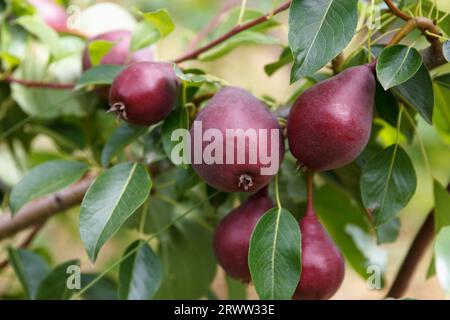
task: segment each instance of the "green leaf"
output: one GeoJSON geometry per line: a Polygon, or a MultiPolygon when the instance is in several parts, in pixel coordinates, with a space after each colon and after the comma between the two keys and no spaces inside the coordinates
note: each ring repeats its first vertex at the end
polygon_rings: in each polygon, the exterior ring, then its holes
{"type": "Polygon", "coordinates": [[[249,266],[255,288],[260,298],[264,300],[284,300],[291,299],[300,280],[301,268],[301,235],[299,225],[296,219],[287,210],[275,208],[267,212],[259,221],[254,230],[250,241],[249,256],[249,266]]]}
{"type": "Polygon", "coordinates": [[[343,190],[331,184],[327,184],[316,191],[315,208],[320,220],[323,224],[330,235],[354,270],[363,278],[367,279],[367,267],[371,265],[376,265],[385,270],[387,262],[387,252],[376,245],[376,240],[371,231],[371,227],[366,213],[362,207],[354,202],[343,190]]]}
{"type": "Polygon", "coordinates": [[[88,50],[90,59],[93,66],[97,66],[100,63],[104,56],[108,54],[115,45],[115,43],[110,41],[104,40],[94,40],[96,41],[91,41],[88,45],[88,50]]]}
{"type": "Polygon", "coordinates": [[[386,223],[395,218],[396,214],[407,205],[409,201],[415,192],[417,184],[417,178],[413,164],[407,153],[398,145],[393,145],[376,155],[368,161],[363,170],[360,183],[361,187],[362,200],[366,208],[372,210],[375,218],[375,226],[379,226],[386,223]]]}
{"type": "Polygon", "coordinates": [[[443,54],[445,58],[449,63],[450,61],[450,41],[446,41],[445,43],[444,41],[443,48],[443,54]]]}
{"type": "Polygon", "coordinates": [[[444,290],[446,294],[450,294],[450,252],[448,249],[450,246],[450,227],[444,227],[439,233],[436,238],[434,247],[435,261],[436,272],[441,286],[444,290]]]}
{"type": "Polygon", "coordinates": [[[122,163],[111,168],[98,177],[88,190],[82,202],[80,213],[80,230],[81,238],[91,261],[95,262],[99,251],[103,244],[117,232],[125,221],[143,204],[148,197],[151,189],[152,183],[147,170],[142,164],[122,163]]]}
{"type": "Polygon", "coordinates": [[[280,41],[276,38],[272,36],[253,31],[246,31],[240,33],[225,41],[211,49],[203,53],[199,56],[199,60],[206,61],[210,61],[215,60],[221,57],[230,52],[237,47],[246,44],[271,45],[280,45],[280,41]]]}
{"type": "Polygon", "coordinates": [[[284,66],[292,62],[293,58],[292,53],[289,47],[284,49],[280,55],[278,61],[269,64],[264,67],[265,73],[269,76],[273,75],[274,73],[284,66]]]}
{"type": "Polygon", "coordinates": [[[48,162],[32,169],[12,190],[10,198],[10,206],[13,213],[15,213],[27,203],[33,200],[60,190],[76,182],[85,174],[89,167],[86,164],[74,161],[57,160],[55,161],[48,162]]]}
{"type": "Polygon", "coordinates": [[[206,295],[215,276],[217,266],[212,247],[212,233],[200,224],[186,217],[183,221],[177,224],[161,239],[158,252],[164,267],[164,279],[160,289],[154,299],[187,300],[193,300],[198,299],[206,295]]]}
{"type": "Polygon", "coordinates": [[[28,16],[23,16],[17,19],[15,22],[24,28],[30,33],[37,37],[41,41],[46,44],[47,44],[51,51],[54,56],[58,56],[60,51],[59,44],[59,38],[58,33],[46,24],[39,16],[35,15],[31,16],[27,15],[28,16]]]}
{"type": "Polygon", "coordinates": [[[401,85],[392,88],[393,92],[397,95],[408,105],[413,108],[430,124],[432,124],[434,100],[433,87],[429,72],[423,64],[422,65],[413,77],[401,85]]]}
{"type": "Polygon", "coordinates": [[[294,0],[291,5],[289,16],[289,43],[293,53],[294,59],[294,64],[291,74],[291,84],[303,77],[311,75],[318,71],[334,58],[346,47],[353,37],[357,26],[358,14],[357,0],[294,0]]]}
{"type": "Polygon", "coordinates": [[[450,75],[445,75],[436,79],[434,86],[435,105],[434,109],[435,111],[433,115],[433,122],[434,126],[442,139],[445,143],[450,144],[450,75]],[[447,81],[447,83],[443,85],[443,81],[447,81]]]}
{"type": "Polygon", "coordinates": [[[228,85],[228,83],[224,80],[214,76],[205,74],[189,73],[184,73],[178,66],[174,64],[173,66],[176,76],[184,82],[182,83],[188,87],[199,87],[206,83],[222,86],[220,85],[228,85]]]}
{"type": "Polygon", "coordinates": [[[247,299],[246,284],[241,281],[233,279],[229,276],[225,276],[226,283],[228,291],[228,300],[245,300],[247,299]]]}
{"type": "Polygon", "coordinates": [[[101,161],[102,166],[107,167],[113,157],[120,153],[125,147],[144,134],[145,134],[148,129],[147,127],[137,126],[125,123],[121,126],[113,133],[111,137],[107,142],[102,152],[101,161]]]}
{"type": "MultiPolygon", "coordinates": [[[[83,294],[83,298],[87,300],[117,300],[117,291],[118,291],[116,282],[110,277],[105,276],[101,278],[91,287],[83,294]]],[[[81,276],[81,287],[83,288],[90,283],[100,275],[96,274],[84,274],[84,272],[81,276]]]]}
{"type": "Polygon", "coordinates": [[[394,45],[384,49],[380,55],[376,64],[377,76],[384,89],[387,90],[393,87],[401,84],[412,78],[422,65],[422,57],[418,51],[413,47],[401,45],[394,45]]]}
{"type": "Polygon", "coordinates": [[[377,239],[378,244],[381,244],[392,243],[396,241],[399,235],[401,224],[400,220],[397,218],[395,218],[384,224],[379,226],[375,229],[376,233],[377,239]]]}
{"type": "Polygon", "coordinates": [[[131,49],[133,52],[147,47],[151,45],[160,39],[160,33],[153,24],[149,22],[144,20],[139,23],[136,27],[132,35],[131,45],[131,49]]]}
{"type": "Polygon", "coordinates": [[[162,267],[159,258],[153,251],[149,245],[138,240],[132,243],[126,250],[124,255],[129,255],[126,259],[121,262],[119,272],[119,298],[125,300],[145,300],[153,298],[160,286],[162,281],[162,267]],[[132,254],[129,253],[134,250],[132,254]]]}
{"type": "Polygon", "coordinates": [[[80,266],[79,260],[73,260],[64,263],[54,268],[43,280],[40,285],[37,293],[36,300],[68,300],[75,293],[75,289],[69,289],[68,282],[70,275],[67,271],[69,267],[74,266],[80,266]]]}
{"type": "Polygon", "coordinates": [[[116,77],[123,71],[124,67],[116,65],[99,65],[89,69],[85,72],[82,75],[78,81],[76,87],[77,90],[91,85],[111,85],[116,77]]]}
{"type": "Polygon", "coordinates": [[[175,130],[180,129],[189,129],[189,115],[187,109],[183,107],[178,107],[167,117],[162,126],[162,132],[161,130],[162,137],[162,141],[164,150],[168,158],[172,160],[171,154],[174,147],[181,142],[177,141],[172,141],[172,134],[175,130]]]}
{"type": "Polygon", "coordinates": [[[50,271],[50,268],[43,258],[37,254],[31,251],[23,249],[16,249],[8,248],[9,260],[23,288],[28,299],[35,299],[40,284],[50,271]]]}
{"type": "Polygon", "coordinates": [[[393,127],[396,128],[398,120],[399,112],[398,102],[393,94],[389,91],[385,91],[377,81],[375,97],[375,101],[376,109],[380,118],[384,120],[388,123],[393,127]]]}
{"type": "Polygon", "coordinates": [[[148,22],[152,24],[157,29],[161,36],[161,37],[165,37],[173,31],[175,27],[175,25],[167,9],[160,9],[155,11],[147,13],[141,13],[144,19],[148,22]]]}

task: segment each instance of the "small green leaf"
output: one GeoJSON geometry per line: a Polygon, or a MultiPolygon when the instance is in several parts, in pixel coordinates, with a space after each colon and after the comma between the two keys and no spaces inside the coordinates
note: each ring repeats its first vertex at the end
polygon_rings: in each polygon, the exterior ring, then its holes
{"type": "Polygon", "coordinates": [[[413,164],[407,153],[398,145],[393,145],[376,155],[368,161],[363,170],[360,183],[362,199],[366,208],[372,210],[375,218],[375,225],[379,226],[386,223],[395,218],[396,214],[407,205],[409,201],[415,192],[417,184],[417,178],[413,164]]]}
{"type": "Polygon", "coordinates": [[[376,109],[380,118],[384,120],[388,123],[394,128],[397,126],[399,111],[398,103],[394,95],[389,91],[385,91],[377,81],[375,97],[375,101],[376,109]]]}
{"type": "Polygon", "coordinates": [[[422,58],[419,52],[415,48],[402,45],[394,45],[396,46],[391,46],[384,49],[378,59],[376,67],[377,73],[377,77],[385,90],[401,84],[412,78],[422,65],[422,58]]]}
{"type": "Polygon", "coordinates": [[[267,75],[269,76],[273,75],[273,74],[284,66],[292,62],[293,58],[292,53],[289,47],[283,50],[278,60],[265,66],[264,69],[267,75]]]}
{"type": "Polygon", "coordinates": [[[102,152],[101,161],[102,166],[107,167],[113,157],[120,153],[125,147],[144,134],[145,134],[148,129],[147,127],[137,126],[125,123],[121,126],[113,133],[111,137],[107,142],[102,152]]]}
{"type": "Polygon", "coordinates": [[[173,31],[175,27],[175,25],[167,9],[160,9],[155,11],[146,13],[141,13],[146,21],[152,24],[157,29],[161,36],[161,37],[165,37],[173,31]]]}
{"type": "Polygon", "coordinates": [[[23,249],[14,249],[8,248],[9,260],[23,288],[28,299],[35,299],[40,284],[50,271],[50,269],[48,265],[41,256],[31,251],[23,249]]]}
{"type": "Polygon", "coordinates": [[[88,190],[82,202],[80,213],[80,230],[81,238],[91,261],[95,262],[99,251],[103,244],[117,232],[123,224],[145,201],[148,197],[151,189],[152,183],[147,170],[142,164],[122,163],[111,168],[98,177],[88,190]]]}
{"type": "Polygon", "coordinates": [[[405,103],[413,108],[430,124],[432,124],[434,101],[433,87],[431,78],[429,72],[423,64],[422,65],[417,72],[412,78],[400,85],[392,88],[393,92],[402,99],[405,103]]]}
{"type": "Polygon", "coordinates": [[[116,65],[99,65],[94,67],[93,67],[88,70],[82,74],[76,85],[76,89],[80,89],[92,85],[111,85],[116,77],[123,71],[124,67],[116,65]]]}
{"type": "Polygon", "coordinates": [[[167,117],[162,126],[162,133],[161,131],[162,137],[163,147],[166,154],[169,159],[172,159],[171,155],[173,148],[178,144],[182,142],[178,141],[172,141],[172,134],[175,130],[180,129],[189,129],[189,115],[187,109],[183,107],[178,107],[167,117]]]}
{"type": "Polygon", "coordinates": [[[434,248],[435,260],[435,266],[437,275],[440,283],[446,294],[450,294],[450,252],[448,249],[450,246],[450,227],[444,227],[439,233],[436,237],[434,248]]]}
{"type": "Polygon", "coordinates": [[[206,83],[219,86],[224,86],[229,84],[224,80],[214,76],[205,74],[189,73],[184,73],[178,66],[174,64],[173,66],[176,76],[184,82],[182,83],[188,87],[199,87],[206,83]]]}
{"type": "Polygon", "coordinates": [[[153,251],[149,245],[138,240],[131,244],[126,250],[124,255],[129,255],[126,259],[121,262],[119,272],[119,298],[125,300],[147,300],[152,298],[159,288],[162,281],[162,267],[159,258],[153,251]],[[132,254],[129,253],[134,250],[132,254]]]}
{"type": "Polygon", "coordinates": [[[102,40],[94,40],[96,41],[91,41],[88,45],[88,50],[90,59],[93,66],[97,66],[101,62],[105,55],[107,55],[115,45],[115,43],[110,41],[102,40]]]}
{"type": "Polygon", "coordinates": [[[260,298],[264,300],[284,300],[291,299],[300,280],[301,266],[301,235],[299,225],[296,219],[287,210],[274,208],[266,213],[259,221],[254,230],[250,241],[249,256],[249,267],[256,290],[260,298]]]}
{"type": "Polygon", "coordinates": [[[32,169],[12,190],[10,198],[10,206],[13,213],[15,213],[27,203],[33,200],[60,190],[76,182],[85,174],[89,167],[86,164],[74,161],[57,160],[45,163],[32,169]]]}
{"type": "Polygon", "coordinates": [[[357,0],[294,0],[291,5],[289,15],[289,44],[292,50],[294,58],[294,64],[291,74],[291,81],[292,83],[306,76],[312,75],[318,71],[334,58],[346,47],[353,37],[357,26],[358,16],[358,9],[357,0]]]}
{"type": "Polygon", "coordinates": [[[43,280],[39,287],[36,298],[38,300],[68,300],[75,293],[75,289],[69,289],[69,279],[71,275],[68,268],[72,266],[80,266],[80,260],[73,260],[64,263],[58,266],[51,271],[43,280]]]}
{"type": "Polygon", "coordinates": [[[151,45],[160,39],[160,34],[153,24],[149,22],[144,20],[139,23],[134,30],[132,36],[131,45],[131,49],[133,52],[147,47],[151,45]]]}

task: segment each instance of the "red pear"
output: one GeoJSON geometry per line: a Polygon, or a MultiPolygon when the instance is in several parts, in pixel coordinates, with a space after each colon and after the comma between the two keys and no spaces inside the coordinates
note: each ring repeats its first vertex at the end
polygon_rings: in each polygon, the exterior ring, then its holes
{"type": "Polygon", "coordinates": [[[370,137],[373,115],[375,89],[376,83],[373,71],[373,65],[364,65],[346,69],[340,74],[320,83],[305,91],[297,100],[293,106],[290,113],[287,126],[290,149],[301,165],[315,171],[325,171],[335,169],[349,164],[359,156],[367,144],[370,137]]]}
{"type": "Polygon", "coordinates": [[[228,275],[236,279],[249,282],[251,279],[248,263],[248,258],[249,244],[253,230],[261,217],[269,210],[273,207],[273,203],[267,195],[267,188],[264,188],[258,193],[250,197],[240,206],[229,213],[220,223],[215,231],[214,242],[214,252],[219,263],[228,275]]]}
{"type": "MultiPolygon", "coordinates": [[[[215,188],[227,192],[255,192],[267,185],[278,170],[279,165],[275,168],[275,172],[264,173],[261,168],[269,168],[272,164],[262,163],[259,153],[264,146],[275,162],[281,164],[284,154],[284,147],[282,135],[278,122],[274,115],[268,110],[264,104],[248,92],[242,89],[234,87],[227,87],[218,92],[209,102],[207,106],[197,115],[196,122],[201,123],[203,132],[214,130],[220,133],[223,138],[223,151],[220,162],[208,164],[203,161],[199,162],[193,161],[193,168],[204,181],[215,188]],[[245,137],[245,143],[239,144],[236,139],[228,138],[226,133],[238,130],[256,133],[245,137]],[[261,128],[267,131],[263,136],[267,138],[265,142],[260,139],[261,128]],[[272,143],[272,137],[276,137],[275,132],[280,136],[276,143],[272,143]],[[245,161],[238,161],[239,154],[245,161]],[[275,151],[271,155],[272,144],[275,151]],[[230,147],[234,142],[234,150],[230,147]],[[229,157],[234,161],[228,161],[229,157]],[[251,158],[255,159],[252,163],[251,158]]],[[[205,149],[211,142],[204,141],[201,150],[202,154],[196,154],[201,157],[205,149]]],[[[191,137],[195,137],[195,124],[191,131],[191,137]]],[[[197,148],[193,145],[193,158],[197,148]]]]}

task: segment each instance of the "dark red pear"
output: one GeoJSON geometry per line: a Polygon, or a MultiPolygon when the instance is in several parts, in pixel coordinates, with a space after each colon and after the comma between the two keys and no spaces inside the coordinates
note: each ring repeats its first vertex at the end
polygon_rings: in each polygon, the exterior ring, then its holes
{"type": "Polygon", "coordinates": [[[289,115],[287,129],[291,153],[298,159],[300,165],[316,171],[325,171],[335,169],[349,164],[359,156],[367,144],[370,136],[373,117],[374,99],[376,82],[374,76],[373,65],[364,65],[346,69],[340,74],[320,83],[305,91],[297,100],[293,106],[289,115]]]}
{"type": "Polygon", "coordinates": [[[251,196],[240,206],[230,212],[220,223],[215,231],[214,240],[214,252],[219,263],[229,276],[242,281],[249,282],[251,279],[248,263],[248,258],[249,244],[253,230],[261,217],[274,206],[272,201],[267,194],[267,187],[256,194],[251,196]]]}
{"type": "Polygon", "coordinates": [[[145,126],[149,126],[158,123],[168,116],[176,104],[180,83],[170,63],[156,62],[138,62],[129,66],[116,77],[111,87],[110,94],[110,103],[111,111],[116,113],[118,117],[132,124],[145,126]]]}
{"type": "MultiPolygon", "coordinates": [[[[94,41],[103,40],[114,43],[114,47],[104,56],[100,62],[100,64],[111,65],[126,65],[134,62],[153,61],[154,57],[153,49],[149,48],[145,48],[135,52],[131,52],[130,48],[132,33],[126,30],[117,30],[100,34],[88,40],[88,44],[94,41]]],[[[91,59],[89,55],[88,47],[86,47],[83,53],[83,58],[82,63],[84,72],[92,67],[91,59]]]]}
{"type": "MultiPolygon", "coordinates": [[[[236,87],[226,87],[218,92],[198,115],[191,131],[191,136],[195,137],[195,124],[200,122],[204,133],[211,129],[221,133],[223,146],[219,161],[208,164],[204,161],[194,161],[195,153],[202,158],[203,153],[211,142],[204,140],[200,151],[196,150],[196,145],[192,146],[193,168],[204,181],[215,188],[227,192],[255,192],[267,185],[278,170],[284,155],[284,147],[281,129],[275,116],[268,110],[264,104],[247,91],[236,87]],[[256,133],[252,135],[240,134],[241,142],[244,138],[246,143],[240,143],[236,137],[227,136],[227,132],[237,133],[239,129],[243,133],[256,133]],[[264,148],[272,158],[272,164],[260,157],[260,153],[264,154],[264,148]],[[275,168],[274,172],[262,170],[262,168],[275,168]],[[278,134],[279,138],[273,143],[272,138],[278,134]],[[266,137],[265,142],[260,136],[266,137]],[[279,165],[274,165],[275,161],[279,165]]],[[[191,139],[193,144],[195,139],[191,139]]]]}
{"type": "Polygon", "coordinates": [[[337,291],[340,287],[343,281],[345,273],[345,263],[341,253],[317,218],[313,208],[309,207],[305,216],[300,222],[300,226],[302,237],[302,269],[300,281],[293,297],[296,300],[323,300],[330,299],[337,291]]]}

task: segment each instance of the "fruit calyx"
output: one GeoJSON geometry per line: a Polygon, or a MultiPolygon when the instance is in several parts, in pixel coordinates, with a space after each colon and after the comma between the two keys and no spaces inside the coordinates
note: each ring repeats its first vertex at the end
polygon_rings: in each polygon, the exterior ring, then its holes
{"type": "Polygon", "coordinates": [[[242,188],[246,191],[250,190],[253,186],[254,185],[253,181],[252,176],[251,176],[247,174],[243,174],[239,177],[238,188],[242,188]]]}
{"type": "Polygon", "coordinates": [[[126,111],[126,107],[124,103],[120,102],[115,102],[117,103],[112,104],[109,110],[107,110],[107,113],[112,113],[116,114],[118,120],[124,120],[124,121],[128,120],[126,111]]]}

